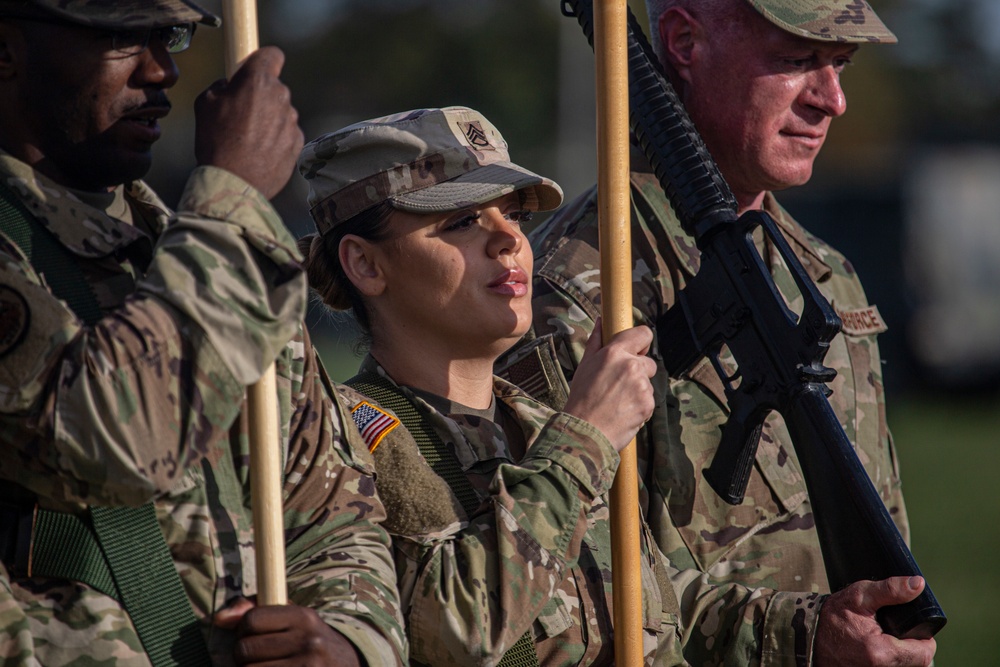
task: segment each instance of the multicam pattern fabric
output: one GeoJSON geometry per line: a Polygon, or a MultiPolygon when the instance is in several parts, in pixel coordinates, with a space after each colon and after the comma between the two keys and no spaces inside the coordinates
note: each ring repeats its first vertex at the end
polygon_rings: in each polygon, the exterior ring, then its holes
{"type": "MultiPolygon", "coordinates": [[[[662,366],[653,383],[658,407],[637,438],[642,501],[653,536],[670,561],[680,609],[686,656],[693,665],[751,664],[776,665],[808,664],[818,611],[828,586],[809,502],[793,448],[781,417],[774,413],[767,419],[745,501],[731,508],[708,486],[701,473],[714,456],[727,415],[726,399],[715,371],[705,358],[682,378],[668,378],[654,343],[652,355],[662,366]]],[[[569,377],[576,367],[600,309],[598,238],[596,194],[593,190],[578,198],[530,235],[536,255],[533,304],[535,333],[555,335],[561,364],[569,377]]],[[[886,424],[881,365],[875,329],[835,337],[825,363],[837,371],[831,402],[903,536],[909,536],[893,445],[886,424]]],[[[699,253],[692,238],[683,232],[654,176],[648,173],[632,172],[633,202],[647,202],[648,215],[632,210],[633,309],[635,321],[652,326],[699,267],[699,253]]],[[[841,312],[866,310],[870,307],[853,268],[844,257],[800,227],[768,194],[765,208],[776,220],[800,260],[824,294],[841,312]]],[[[766,253],[777,285],[795,310],[798,292],[779,256],[769,249],[766,253]]]]}
{"type": "MultiPolygon", "coordinates": [[[[528,629],[533,633],[540,663],[549,667],[614,664],[611,636],[611,550],[607,494],[620,459],[601,433],[576,417],[550,410],[505,381],[494,378],[494,395],[499,409],[506,410],[523,433],[527,453],[515,464],[504,430],[494,421],[467,414],[444,414],[404,386],[400,388],[456,457],[482,503],[476,515],[468,517],[444,482],[417,453],[408,459],[392,452],[415,452],[417,447],[406,428],[394,429],[375,451],[379,490],[386,503],[412,659],[436,667],[456,665],[493,665],[528,629]],[[394,521],[396,499],[417,513],[394,521]],[[419,478],[430,474],[437,488],[419,478]]],[[[660,555],[643,529],[644,646],[647,665],[683,665],[676,627],[676,601],[668,584],[663,585],[670,599],[662,601],[655,571],[660,555]]],[[[386,374],[370,356],[361,370],[386,374]]],[[[345,387],[345,403],[357,402],[364,397],[345,387]]]]}
{"type": "Polygon", "coordinates": [[[56,15],[80,24],[106,28],[159,27],[196,22],[215,27],[221,25],[221,19],[188,0],[27,0],[0,0],[0,10],[13,9],[23,14],[27,10],[56,15]]]}
{"type": "MultiPolygon", "coordinates": [[[[169,221],[164,204],[140,181],[122,193],[135,225],[113,218],[6,155],[0,154],[2,182],[19,196],[61,243],[75,253],[107,317],[86,329],[63,303],[54,298],[17,248],[0,235],[0,286],[23,295],[30,311],[30,331],[0,362],[0,501],[16,483],[38,495],[40,507],[81,514],[87,504],[140,504],[153,499],[162,529],[195,612],[201,620],[215,665],[231,665],[233,634],[210,626],[210,616],[236,597],[257,593],[248,476],[248,418],[243,406],[244,386],[258,378],[269,355],[275,355],[285,478],[283,485],[290,602],[312,608],[356,645],[371,665],[403,664],[405,645],[388,537],[379,524],[385,515],[374,485],[372,461],[345,409],[329,397],[335,395],[300,322],[306,291],[295,243],[268,202],[240,179],[222,170],[201,167],[191,175],[177,216],[169,221]]],[[[23,577],[0,564],[0,663],[50,666],[149,665],[128,618],[115,601],[79,583],[23,577]]]]}
{"type": "Polygon", "coordinates": [[[787,31],[805,38],[843,42],[874,43],[897,43],[897,38],[883,23],[866,0],[760,0],[747,0],[750,4],[768,20],[787,31]]]}

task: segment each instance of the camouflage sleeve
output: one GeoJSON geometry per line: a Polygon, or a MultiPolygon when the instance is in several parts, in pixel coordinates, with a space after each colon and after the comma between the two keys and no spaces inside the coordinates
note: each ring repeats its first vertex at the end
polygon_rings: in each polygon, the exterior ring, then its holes
{"type": "MultiPolygon", "coordinates": [[[[877,402],[877,409],[879,413],[880,435],[880,441],[885,443],[884,451],[868,454],[877,461],[887,461],[889,472],[881,476],[883,487],[879,490],[887,509],[901,536],[907,545],[911,546],[911,533],[907,510],[903,494],[900,466],[895,442],[887,423],[886,414],[885,395],[882,389],[882,381],[881,374],[875,375],[875,370],[880,371],[880,357],[873,361],[873,373],[879,388],[877,402]],[[878,458],[879,452],[883,455],[878,458]]],[[[862,444],[867,453],[871,445],[862,444]]]]}
{"type": "Polygon", "coordinates": [[[713,582],[706,574],[696,570],[668,569],[681,609],[680,627],[685,658],[692,664],[742,665],[768,667],[806,667],[812,663],[813,644],[821,606],[827,596],[816,593],[785,592],[762,588],[755,589],[737,584],[713,582]]]}
{"type": "Polygon", "coordinates": [[[395,537],[397,568],[410,639],[411,658],[438,667],[472,664],[490,664],[504,654],[534,623],[579,557],[582,540],[588,526],[587,514],[595,498],[608,490],[618,463],[618,455],[598,430],[576,418],[559,412],[548,421],[519,464],[500,464],[490,488],[491,495],[469,522],[453,523],[438,531],[395,537]]]}
{"type": "Polygon", "coordinates": [[[886,500],[886,506],[906,545],[911,546],[911,534],[907,511],[902,490],[902,485],[895,445],[891,435],[888,440],[891,464],[894,470],[893,480],[889,490],[889,496],[886,500]]]}
{"type": "Polygon", "coordinates": [[[306,289],[294,241],[269,203],[245,182],[219,169],[204,167],[193,172],[183,196],[181,210],[158,242],[150,270],[134,295],[121,307],[87,328],[63,304],[52,296],[18,250],[9,244],[0,245],[0,293],[25,311],[16,331],[9,324],[0,380],[0,477],[14,479],[43,497],[100,504],[139,504],[170,488],[189,465],[199,460],[210,443],[224,436],[239,410],[244,385],[254,380],[294,332],[304,310],[306,289]]]}
{"type": "Polygon", "coordinates": [[[330,626],[348,638],[370,665],[405,665],[407,659],[405,635],[389,538],[382,526],[386,512],[376,492],[372,459],[355,426],[333,392],[315,352],[307,340],[300,395],[295,401],[296,413],[291,419],[285,485],[285,527],[287,536],[288,586],[292,603],[315,609],[330,626]]]}
{"type": "MultiPolygon", "coordinates": [[[[769,667],[799,667],[809,664],[822,597],[816,594],[783,592],[714,581],[697,569],[679,570],[671,566],[668,570],[680,607],[680,628],[685,656],[692,664],[742,664],[769,667]]],[[[588,313],[589,303],[583,296],[590,287],[581,282],[578,299],[568,290],[561,290],[548,283],[536,280],[533,301],[536,331],[539,335],[555,333],[563,344],[558,346],[560,363],[570,378],[582,358],[587,339],[594,327],[594,321],[588,313]]]]}

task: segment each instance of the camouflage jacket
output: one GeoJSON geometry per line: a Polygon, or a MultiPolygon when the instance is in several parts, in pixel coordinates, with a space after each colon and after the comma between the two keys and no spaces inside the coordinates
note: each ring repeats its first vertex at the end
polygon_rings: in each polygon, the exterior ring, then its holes
{"type": "MultiPolygon", "coordinates": [[[[0,234],[0,298],[24,308],[6,321],[0,376],[0,494],[14,481],[35,493],[42,508],[80,514],[88,504],[138,505],[152,499],[167,542],[216,664],[232,664],[232,633],[212,628],[209,617],[233,598],[257,593],[249,497],[247,416],[243,408],[244,385],[256,380],[270,356],[275,356],[285,465],[284,498],[290,602],[312,608],[360,649],[371,665],[402,664],[405,646],[388,538],[379,524],[385,514],[374,487],[372,461],[354,425],[338,403],[301,322],[306,292],[295,244],[268,201],[238,178],[217,168],[200,168],[192,172],[176,216],[170,219],[162,202],[140,181],[119,190],[106,210],[94,208],[8,155],[0,154],[2,181],[78,259],[105,317],[88,328],[48,288],[17,248],[0,234]]],[[[0,565],[0,661],[4,664],[85,665],[149,665],[127,616],[116,602],[81,583],[25,577],[0,565]]]]}
{"type": "MultiPolygon", "coordinates": [[[[523,433],[527,453],[515,463],[502,428],[492,421],[462,414],[444,415],[406,387],[400,388],[458,460],[482,505],[469,518],[444,479],[435,474],[418,452],[416,443],[403,426],[390,431],[374,450],[380,493],[386,505],[412,659],[431,666],[492,665],[527,631],[532,631],[540,664],[552,667],[614,664],[611,636],[611,551],[607,495],[620,458],[601,433],[585,421],[545,407],[509,383],[494,378],[494,399],[504,404],[523,433]]],[[[661,557],[643,526],[644,647],[647,665],[684,665],[676,625],[676,604],[661,557]],[[670,597],[661,599],[660,584],[670,597]]],[[[368,398],[344,387],[346,401],[356,405],[368,398]]],[[[369,356],[362,366],[362,371],[386,372],[369,356]]]]}
{"type": "MultiPolygon", "coordinates": [[[[829,591],[813,518],[796,456],[781,418],[773,413],[767,420],[744,503],[731,508],[709,486],[699,472],[709,464],[720,441],[720,429],[728,414],[722,384],[706,358],[680,378],[668,378],[654,344],[652,355],[662,366],[654,381],[658,408],[637,439],[642,502],[654,537],[670,562],[681,609],[686,655],[693,664],[799,665],[808,662],[822,593],[829,591]]],[[[825,363],[838,371],[830,402],[903,535],[909,538],[895,455],[886,424],[881,365],[876,335],[885,328],[875,306],[870,305],[848,260],[798,225],[768,193],[764,207],[774,217],[803,265],[845,320],[844,331],[833,342],[825,363]]],[[[534,328],[536,335],[554,334],[559,364],[570,378],[600,310],[598,238],[596,191],[590,190],[530,234],[536,258],[534,285],[534,328]]],[[[634,320],[652,326],[699,267],[699,253],[692,238],[683,231],[653,174],[633,172],[632,268],[634,320]]],[[[768,248],[772,275],[787,299],[801,298],[779,256],[768,248]]]]}

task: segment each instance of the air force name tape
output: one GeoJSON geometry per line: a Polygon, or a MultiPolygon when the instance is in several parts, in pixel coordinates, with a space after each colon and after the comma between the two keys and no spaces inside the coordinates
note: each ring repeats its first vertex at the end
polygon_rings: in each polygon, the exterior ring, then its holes
{"type": "Polygon", "coordinates": [[[385,436],[400,424],[399,419],[366,401],[361,401],[351,411],[352,418],[359,430],[370,452],[374,452],[385,436]]]}
{"type": "Polygon", "coordinates": [[[882,333],[889,330],[877,307],[873,305],[858,309],[848,310],[842,310],[833,305],[842,321],[842,329],[845,334],[854,335],[869,335],[882,333]]]}

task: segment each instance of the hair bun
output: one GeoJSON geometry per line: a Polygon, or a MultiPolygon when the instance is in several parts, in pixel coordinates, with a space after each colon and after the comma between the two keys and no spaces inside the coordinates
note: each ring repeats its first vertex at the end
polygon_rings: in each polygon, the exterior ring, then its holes
{"type": "Polygon", "coordinates": [[[297,243],[300,252],[304,258],[304,266],[310,286],[320,297],[324,304],[333,309],[341,311],[350,309],[351,305],[349,295],[337,285],[337,254],[331,254],[325,246],[324,239],[320,234],[310,234],[299,239],[297,243]]]}

